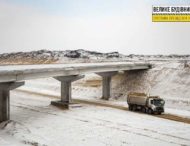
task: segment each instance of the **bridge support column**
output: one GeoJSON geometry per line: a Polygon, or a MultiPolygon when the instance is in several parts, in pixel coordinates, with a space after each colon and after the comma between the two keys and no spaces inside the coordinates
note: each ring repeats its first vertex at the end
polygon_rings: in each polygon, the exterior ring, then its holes
{"type": "Polygon", "coordinates": [[[0,122],[6,121],[10,119],[10,90],[12,90],[21,86],[24,85],[24,82],[8,82],[4,83],[0,83],[0,122]]]}
{"type": "Polygon", "coordinates": [[[69,104],[72,104],[72,88],[71,86],[72,82],[73,82],[80,79],[84,78],[84,75],[73,75],[71,76],[65,76],[53,77],[57,80],[61,82],[61,100],[59,101],[52,101],[51,104],[57,106],[65,108],[69,108],[69,104]]]}
{"type": "Polygon", "coordinates": [[[102,99],[107,100],[109,100],[111,93],[111,80],[112,76],[116,75],[118,72],[116,71],[112,72],[109,72],[95,73],[102,77],[102,99]]]}

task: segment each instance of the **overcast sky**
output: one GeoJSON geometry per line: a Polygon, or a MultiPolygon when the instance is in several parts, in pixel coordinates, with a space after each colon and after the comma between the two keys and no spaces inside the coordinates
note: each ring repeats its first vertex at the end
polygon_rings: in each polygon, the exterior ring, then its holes
{"type": "Polygon", "coordinates": [[[151,19],[152,5],[190,5],[190,0],[181,0],[173,2],[173,0],[94,0],[0,0],[0,53],[8,52],[27,51],[43,49],[55,50],[78,49],[85,49],[105,52],[118,51],[124,54],[190,54],[190,23],[153,23],[151,19]]]}

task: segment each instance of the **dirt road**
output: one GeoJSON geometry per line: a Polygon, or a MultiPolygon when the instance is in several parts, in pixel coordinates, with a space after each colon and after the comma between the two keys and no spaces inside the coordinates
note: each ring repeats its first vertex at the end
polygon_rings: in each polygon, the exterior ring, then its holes
{"type": "MultiPolygon", "coordinates": [[[[73,99],[74,102],[82,103],[87,104],[95,105],[100,106],[109,107],[117,109],[124,110],[128,111],[128,107],[120,105],[112,104],[107,102],[97,101],[85,99],[73,99]]],[[[190,124],[190,120],[189,118],[181,117],[176,115],[168,114],[162,114],[160,115],[151,115],[149,116],[154,116],[160,118],[171,120],[179,122],[181,122],[185,123],[190,124]]],[[[21,92],[29,93],[35,95],[39,95],[52,98],[58,98],[60,97],[54,96],[47,94],[43,93],[45,94],[38,93],[22,90],[21,91],[20,89],[16,91],[21,92]]],[[[143,114],[145,113],[137,112],[135,113],[143,114]]]]}

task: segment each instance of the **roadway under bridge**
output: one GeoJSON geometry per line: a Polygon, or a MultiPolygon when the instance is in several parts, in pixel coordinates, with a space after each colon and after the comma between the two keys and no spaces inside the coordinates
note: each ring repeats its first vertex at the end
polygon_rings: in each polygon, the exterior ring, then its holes
{"type": "Polygon", "coordinates": [[[69,108],[69,104],[72,104],[72,98],[71,94],[72,90],[71,83],[82,78],[84,78],[85,74],[91,73],[95,73],[102,77],[102,99],[108,100],[110,97],[111,84],[111,80],[112,76],[116,75],[119,71],[136,70],[143,70],[151,68],[150,64],[144,63],[136,63],[116,62],[110,63],[90,63],[68,64],[60,64],[38,65],[14,65],[0,66],[0,122],[2,122],[10,119],[10,91],[23,85],[25,80],[33,79],[42,78],[52,77],[61,82],[61,101],[51,102],[52,105],[61,106],[65,108],[69,108]]]}

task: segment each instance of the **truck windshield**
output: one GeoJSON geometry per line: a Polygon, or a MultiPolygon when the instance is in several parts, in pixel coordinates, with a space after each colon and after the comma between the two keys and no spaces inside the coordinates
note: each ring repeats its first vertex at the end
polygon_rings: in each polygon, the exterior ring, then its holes
{"type": "Polygon", "coordinates": [[[154,99],[153,102],[154,105],[158,106],[162,106],[166,103],[164,101],[159,99],[158,101],[158,99],[154,99]]]}

